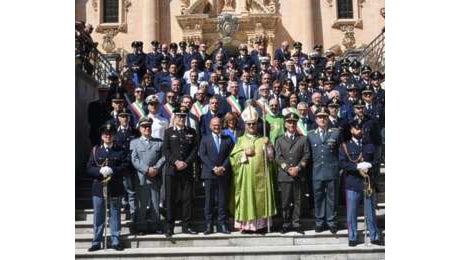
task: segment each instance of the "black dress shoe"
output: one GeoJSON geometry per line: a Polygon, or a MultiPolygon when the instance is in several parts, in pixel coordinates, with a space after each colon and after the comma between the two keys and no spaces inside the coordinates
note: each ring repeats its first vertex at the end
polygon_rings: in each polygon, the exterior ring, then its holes
{"type": "Polygon", "coordinates": [[[297,233],[304,235],[305,234],[303,230],[302,231],[301,227],[297,227],[299,228],[295,228],[294,231],[297,233]]]}
{"type": "Polygon", "coordinates": [[[279,233],[284,234],[289,232],[289,231],[288,227],[282,227],[281,232],[279,233]]]}
{"type": "Polygon", "coordinates": [[[88,252],[96,251],[101,249],[100,245],[92,245],[88,250],[88,252]]]}
{"type": "Polygon", "coordinates": [[[220,225],[220,231],[218,232],[225,234],[230,234],[231,232],[227,227],[226,225],[220,225]]]}
{"type": "Polygon", "coordinates": [[[315,232],[318,233],[322,232],[324,230],[323,227],[324,226],[315,226],[315,232]]]}
{"type": "Polygon", "coordinates": [[[379,240],[374,240],[370,242],[372,243],[370,244],[378,245],[379,246],[383,246],[384,245],[383,241],[379,240]]]}
{"type": "Polygon", "coordinates": [[[213,225],[208,225],[210,224],[206,225],[206,230],[204,231],[204,235],[208,235],[213,233],[213,225]]]}
{"type": "Polygon", "coordinates": [[[337,232],[337,227],[333,226],[329,227],[329,229],[332,234],[336,234],[337,232]]]}
{"type": "Polygon", "coordinates": [[[191,234],[195,235],[199,233],[189,227],[183,227],[182,229],[182,233],[187,234],[191,234]]]}
{"type": "Polygon", "coordinates": [[[114,246],[113,244],[112,249],[115,249],[117,251],[122,251],[125,249],[119,244],[115,245],[114,246]]]}
{"type": "Polygon", "coordinates": [[[165,233],[164,233],[167,238],[171,238],[173,234],[173,231],[171,230],[166,230],[165,233]]]}
{"type": "Polygon", "coordinates": [[[357,245],[357,241],[355,240],[349,240],[348,246],[349,245],[351,247],[355,247],[357,245]]]}

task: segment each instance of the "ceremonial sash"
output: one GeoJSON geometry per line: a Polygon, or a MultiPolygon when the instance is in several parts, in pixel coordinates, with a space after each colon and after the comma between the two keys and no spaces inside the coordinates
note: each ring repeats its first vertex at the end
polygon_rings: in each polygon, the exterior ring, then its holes
{"type": "Polygon", "coordinates": [[[201,117],[204,113],[203,111],[203,107],[197,100],[193,105],[191,111],[191,112],[197,119],[199,121],[201,117]]]}
{"type": "Polygon", "coordinates": [[[265,102],[259,101],[261,100],[256,100],[255,102],[260,109],[261,109],[266,113],[268,113],[270,111],[267,103],[265,102]]]}
{"type": "Polygon", "coordinates": [[[304,125],[302,121],[303,120],[299,120],[297,123],[297,132],[302,135],[305,136],[307,136],[308,131],[306,127],[304,125]]]}
{"type": "Polygon", "coordinates": [[[131,110],[132,112],[136,114],[138,118],[141,118],[146,116],[146,115],[142,107],[142,104],[136,103],[138,102],[134,102],[130,104],[131,110]]]}
{"type": "Polygon", "coordinates": [[[169,116],[170,117],[172,117],[173,113],[173,106],[168,103],[166,103],[163,107],[169,116]]]}
{"type": "Polygon", "coordinates": [[[227,97],[226,101],[229,103],[232,108],[232,111],[238,113],[236,114],[240,115],[242,111],[241,105],[238,102],[236,98],[232,95],[228,97],[227,97]]]}

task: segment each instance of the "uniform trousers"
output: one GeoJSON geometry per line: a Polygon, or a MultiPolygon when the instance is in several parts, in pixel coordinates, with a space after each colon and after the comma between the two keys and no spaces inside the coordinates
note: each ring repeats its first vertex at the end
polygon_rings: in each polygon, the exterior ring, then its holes
{"type": "MultiPolygon", "coordinates": [[[[105,221],[104,223],[106,212],[105,213],[104,197],[94,196],[92,196],[94,213],[93,218],[93,232],[94,236],[92,241],[92,245],[100,245],[101,242],[103,242],[103,237],[105,225],[105,221]]],[[[113,246],[117,245],[121,242],[119,241],[121,226],[120,212],[121,204],[121,197],[109,197],[108,203],[108,207],[110,211],[110,217],[109,222],[112,245],[113,246]]]]}
{"type": "Polygon", "coordinates": [[[187,173],[179,173],[175,176],[167,175],[165,178],[166,204],[167,210],[166,218],[167,228],[174,231],[174,225],[176,218],[176,209],[180,200],[182,207],[182,223],[183,227],[188,225],[191,220],[192,215],[192,211],[193,179],[191,175],[187,173]]]}
{"type": "Polygon", "coordinates": [[[281,190],[282,218],[283,216],[283,227],[287,228],[292,225],[293,228],[299,228],[300,224],[301,200],[303,192],[302,186],[303,182],[299,181],[295,181],[293,182],[279,182],[279,186],[281,190]]]}
{"type": "MultiPolygon", "coordinates": [[[[363,192],[358,192],[351,190],[346,190],[346,197],[347,219],[348,239],[352,241],[357,241],[357,222],[359,202],[360,202],[363,196],[363,192]]],[[[379,240],[379,231],[377,227],[375,211],[376,201],[375,192],[374,194],[370,197],[365,196],[364,204],[365,210],[365,215],[367,219],[367,226],[369,233],[370,241],[379,240]]]]}
{"type": "Polygon", "coordinates": [[[315,207],[315,220],[316,226],[325,226],[326,222],[329,227],[337,227],[337,213],[336,209],[337,205],[337,201],[336,197],[337,195],[338,179],[333,180],[313,180],[313,184],[315,207]]]}

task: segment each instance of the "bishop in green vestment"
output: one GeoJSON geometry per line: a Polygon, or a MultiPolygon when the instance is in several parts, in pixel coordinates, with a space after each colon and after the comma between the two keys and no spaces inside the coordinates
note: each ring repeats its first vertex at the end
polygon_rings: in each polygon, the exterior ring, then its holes
{"type": "Polygon", "coordinates": [[[241,231],[255,231],[262,230],[268,226],[267,218],[276,215],[275,196],[273,183],[273,176],[276,168],[274,164],[273,153],[273,148],[266,137],[263,137],[257,133],[257,123],[258,115],[256,111],[252,106],[248,106],[243,112],[241,116],[246,125],[246,131],[244,135],[238,138],[237,142],[230,156],[230,160],[233,173],[233,182],[232,191],[234,202],[229,204],[235,206],[230,210],[234,211],[235,227],[241,231]],[[264,147],[267,146],[267,171],[264,171],[264,147]]]}

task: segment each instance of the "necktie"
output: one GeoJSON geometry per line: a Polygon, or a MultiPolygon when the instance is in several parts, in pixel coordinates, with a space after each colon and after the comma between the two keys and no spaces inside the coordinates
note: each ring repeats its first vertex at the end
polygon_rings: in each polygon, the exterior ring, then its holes
{"type": "Polygon", "coordinates": [[[324,131],[322,130],[320,130],[320,138],[323,143],[324,141],[324,131]]]}
{"type": "Polygon", "coordinates": [[[291,135],[291,141],[294,141],[295,137],[295,135],[291,135]]]}
{"type": "Polygon", "coordinates": [[[217,150],[218,153],[220,149],[220,137],[217,135],[215,138],[215,143],[217,150]]]}

